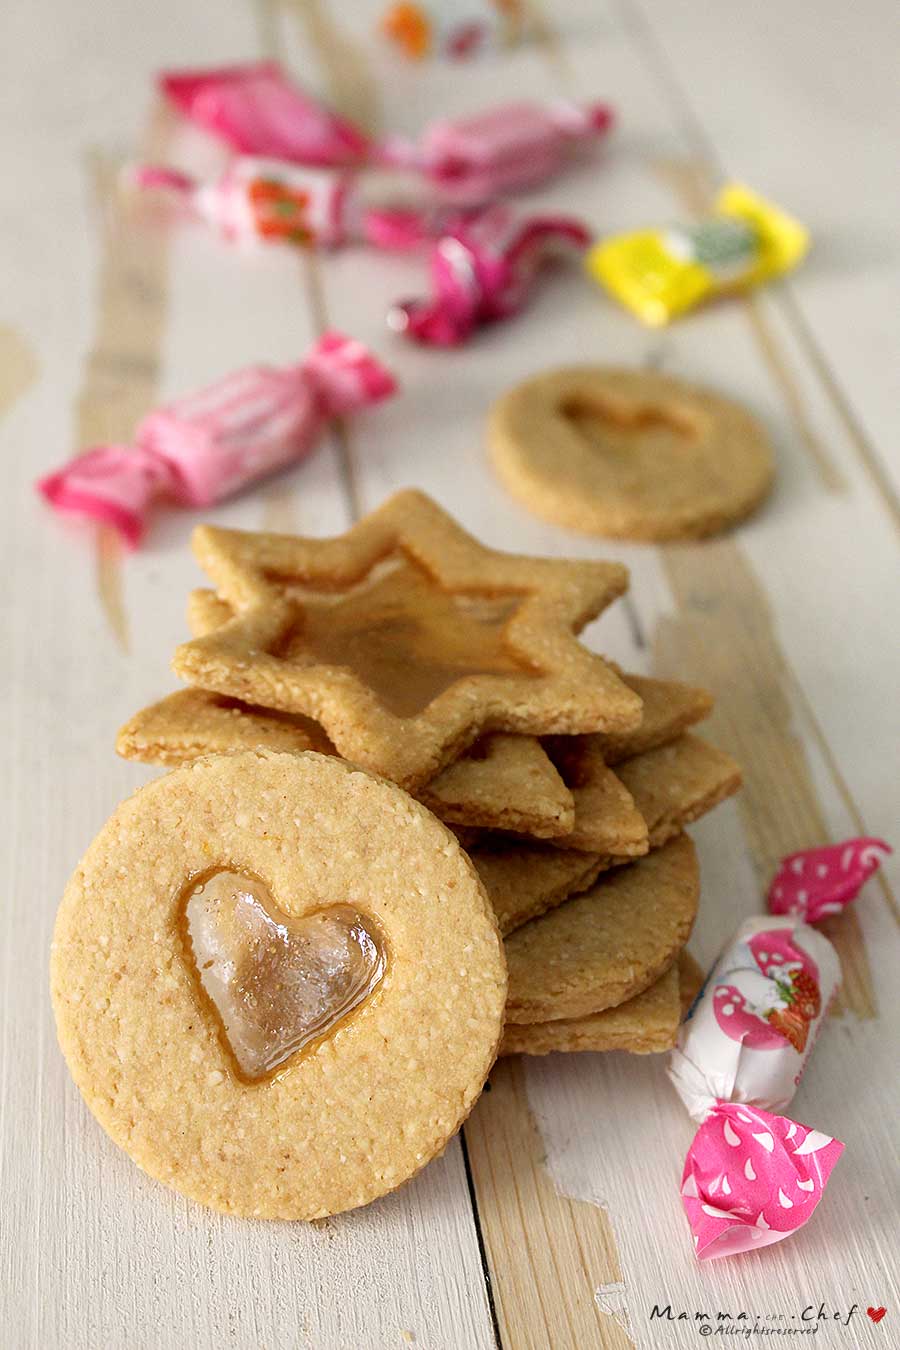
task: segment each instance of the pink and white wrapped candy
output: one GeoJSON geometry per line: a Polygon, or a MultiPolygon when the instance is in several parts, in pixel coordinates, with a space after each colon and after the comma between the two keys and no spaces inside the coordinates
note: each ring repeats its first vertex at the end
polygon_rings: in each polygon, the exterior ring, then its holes
{"type": "Polygon", "coordinates": [[[269,61],[203,71],[164,72],[159,85],[184,115],[221,139],[240,155],[321,168],[346,169],[369,164],[399,167],[419,174],[443,200],[472,207],[499,195],[535,185],[558,172],[579,146],[589,144],[606,133],[613,121],[612,109],[600,102],[579,103],[563,100],[545,103],[522,101],[458,119],[443,119],[426,128],[417,139],[395,136],[376,143],[345,118],[339,117],[293,83],[275,62],[269,61]]]}
{"type": "Polygon", "coordinates": [[[477,215],[460,218],[458,225],[445,233],[435,245],[429,262],[434,295],[428,299],[400,302],[388,314],[389,327],[423,344],[448,347],[463,344],[482,325],[516,314],[525,303],[540,267],[547,259],[564,251],[583,250],[590,241],[590,232],[577,220],[560,216],[517,218],[507,207],[498,206],[477,215]]]}
{"type": "Polygon", "coordinates": [[[142,188],[162,188],[176,193],[188,203],[192,211],[232,241],[258,241],[331,248],[359,241],[384,249],[407,250],[421,243],[437,225],[432,211],[407,207],[366,206],[357,191],[358,180],[352,175],[296,166],[271,160],[242,157],[236,159],[216,182],[200,184],[181,172],[163,166],[145,165],[132,169],[132,179],[142,188]]]}
{"type": "Polygon", "coordinates": [[[355,126],[300,90],[283,72],[276,61],[265,61],[212,69],[162,72],[158,85],[184,115],[244,155],[262,156],[319,167],[345,167],[364,162],[371,154],[371,141],[355,126]]]}
{"type": "Polygon", "coordinates": [[[892,852],[888,844],[878,838],[854,838],[838,844],[795,853],[783,859],[769,889],[768,906],[771,913],[793,915],[812,923],[840,913],[857,895],[865,882],[879,867],[883,856],[892,852]]]}
{"type": "Polygon", "coordinates": [[[597,102],[581,104],[566,100],[545,103],[525,101],[498,107],[470,117],[435,121],[415,143],[391,137],[378,149],[381,161],[421,172],[443,200],[470,206],[489,201],[496,196],[523,190],[551,178],[564,167],[578,147],[600,138],[613,124],[613,112],[608,105],[597,102]]]}
{"type": "Polygon", "coordinates": [[[735,1254],[782,1240],[804,1224],[815,1209],[844,1146],[828,1135],[772,1113],[790,1104],[840,978],[838,957],[827,938],[795,919],[761,916],[747,920],[718,961],[683,1026],[669,1066],[669,1076],[699,1128],[686,1158],[681,1193],[698,1257],[706,1259],[735,1254]]]}
{"type": "Polygon", "coordinates": [[[258,479],[306,457],[320,435],[325,420],[375,403],[395,392],[395,379],[360,342],[332,332],[318,341],[303,362],[285,368],[256,366],[233,374],[196,393],[180,399],[147,416],[137,427],[134,445],[105,445],[86,452],[37,483],[38,489],[55,509],[113,526],[131,547],[139,543],[150,507],[159,499],[190,507],[209,506],[231,496],[258,479]]]}

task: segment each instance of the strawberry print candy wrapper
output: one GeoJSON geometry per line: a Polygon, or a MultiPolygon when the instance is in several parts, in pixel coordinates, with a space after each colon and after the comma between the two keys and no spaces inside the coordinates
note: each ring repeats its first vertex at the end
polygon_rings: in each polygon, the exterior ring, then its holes
{"type": "Polygon", "coordinates": [[[429,262],[433,292],[432,298],[398,303],[387,316],[391,329],[425,345],[448,347],[464,344],[480,326],[515,315],[525,304],[542,264],[561,252],[585,249],[590,234],[577,219],[553,216],[518,219],[505,207],[499,206],[478,215],[463,217],[436,242],[429,262]]]}
{"type": "Polygon", "coordinates": [[[107,445],[88,451],[38,482],[37,487],[54,509],[114,527],[130,547],[139,544],[152,504],[163,499],[188,508],[213,505],[265,476],[306,457],[319,438],[325,421],[380,401],[395,391],[394,378],[361,343],[337,333],[328,333],[314,347],[302,363],[282,368],[255,366],[228,376],[203,390],[180,399],[148,415],[136,429],[134,445],[107,445]]]}
{"type": "Polygon", "coordinates": [[[614,115],[607,104],[559,100],[551,103],[521,102],[501,106],[470,117],[433,122],[415,143],[399,138],[388,138],[377,152],[382,162],[419,171],[443,200],[471,207],[500,195],[532,187],[556,175],[580,147],[598,140],[612,125],[614,115]]]}
{"type": "Polygon", "coordinates": [[[810,924],[840,913],[855,899],[863,885],[881,864],[882,856],[893,852],[887,843],[877,838],[856,838],[834,845],[795,853],[783,859],[769,889],[768,906],[771,913],[797,916],[810,924]]]}
{"type": "Polygon", "coordinates": [[[380,248],[402,251],[419,246],[438,226],[433,212],[426,208],[365,205],[360,195],[358,179],[352,175],[299,167],[275,161],[244,157],[236,159],[218,181],[201,184],[175,169],[151,165],[139,166],[131,171],[132,180],[141,188],[170,190],[186,201],[191,211],[233,242],[258,242],[332,248],[359,241],[380,248]]]}
{"type": "Polygon", "coordinates": [[[158,81],[162,90],[184,115],[242,154],[268,157],[319,167],[344,167],[364,162],[370,156],[371,142],[359,129],[299,89],[272,60],[215,69],[163,72],[158,81]]]}
{"type": "Polygon", "coordinates": [[[682,1201],[692,1230],[696,1254],[702,1260],[735,1254],[779,1241],[803,1226],[815,1209],[844,1146],[830,1136],[775,1114],[791,1102],[826,1011],[840,981],[839,961],[831,944],[819,933],[793,918],[758,917],[746,921],[717,963],[682,1028],[668,1074],[699,1128],[687,1156],[682,1179],[682,1201]]]}

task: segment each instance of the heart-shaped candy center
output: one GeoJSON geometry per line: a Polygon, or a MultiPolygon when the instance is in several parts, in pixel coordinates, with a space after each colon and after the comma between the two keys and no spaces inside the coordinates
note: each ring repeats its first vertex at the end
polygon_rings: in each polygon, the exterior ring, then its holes
{"type": "Polygon", "coordinates": [[[382,979],[386,963],[384,943],[375,925],[349,905],[336,905],[295,919],[276,909],[267,887],[259,880],[234,871],[222,870],[206,877],[188,894],[185,911],[188,935],[202,986],[218,1013],[240,1076],[254,1082],[271,1074],[304,1047],[323,1038],[368,997],[382,979]]]}
{"type": "Polygon", "coordinates": [[[675,456],[695,443],[699,429],[695,419],[684,409],[673,404],[639,404],[592,395],[573,395],[561,405],[560,412],[592,450],[613,458],[624,457],[629,459],[638,453],[656,463],[661,456],[675,456]]]}

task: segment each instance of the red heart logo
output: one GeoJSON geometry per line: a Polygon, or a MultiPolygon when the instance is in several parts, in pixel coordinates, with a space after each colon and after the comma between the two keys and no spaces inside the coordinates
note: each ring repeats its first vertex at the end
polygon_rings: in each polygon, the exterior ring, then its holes
{"type": "Polygon", "coordinates": [[[866,1311],[872,1322],[878,1324],[886,1314],[886,1308],[883,1306],[876,1308],[869,1306],[866,1311]]]}

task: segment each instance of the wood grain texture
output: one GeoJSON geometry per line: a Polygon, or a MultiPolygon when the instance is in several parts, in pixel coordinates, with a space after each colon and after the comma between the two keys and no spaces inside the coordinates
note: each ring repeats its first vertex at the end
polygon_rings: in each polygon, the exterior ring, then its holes
{"type": "Polygon", "coordinates": [[[0,325],[0,416],[4,415],[37,377],[37,364],[29,345],[16,330],[6,325],[0,325]]]}
{"type": "Polygon", "coordinates": [[[586,1345],[621,1350],[632,1344],[629,1334],[597,1297],[598,1292],[621,1283],[618,1256],[609,1220],[601,1207],[560,1195],[546,1169],[543,1143],[527,1102],[524,1063],[517,1057],[497,1063],[486,1091],[464,1129],[489,1263],[502,1344],[528,1350],[579,1350],[586,1345]]]}
{"type": "MultiPolygon", "coordinates": [[[[712,541],[707,548],[663,549],[666,572],[677,604],[677,615],[661,620],[655,639],[655,664],[660,673],[671,670],[702,675],[721,696],[707,727],[714,742],[734,755],[742,765],[745,785],[737,800],[762,897],[783,855],[828,840],[829,833],[800,734],[795,728],[790,675],[776,639],[770,608],[750,568],[732,539],[712,541]]],[[[872,984],[857,915],[852,911],[831,927],[844,971],[840,1008],[848,1004],[858,1016],[876,1017],[872,984]]]]}
{"type": "MultiPolygon", "coordinates": [[[[86,171],[102,251],[98,262],[95,333],[84,371],[84,381],[78,400],[74,442],[81,447],[119,442],[128,444],[139,420],[153,405],[159,386],[160,350],[166,318],[166,234],[161,231],[139,231],[134,220],[145,204],[127,198],[121,187],[122,163],[94,148],[86,156],[86,171]]],[[[124,652],[129,648],[129,630],[122,590],[122,544],[116,530],[102,525],[96,532],[96,581],[98,597],[112,632],[124,652]]],[[[156,102],[139,145],[139,155],[150,162],[165,161],[171,139],[175,116],[160,102],[156,102]]]]}
{"type": "MultiPolygon", "coordinates": [[[[397,486],[423,486],[487,542],[513,550],[626,560],[633,592],[586,635],[625,666],[711,681],[720,700],[710,732],[745,763],[748,791],[695,827],[705,892],[692,948],[706,966],[742,916],[754,910],[779,852],[860,831],[897,837],[897,507],[889,360],[898,307],[888,301],[896,208],[890,204],[885,0],[863,24],[833,0],[766,15],[727,0],[714,13],[696,0],[558,0],[537,43],[486,61],[413,67],[396,60],[373,35],[382,0],[335,6],[292,0],[212,8],[208,0],[148,7],[16,0],[4,17],[12,67],[0,95],[0,124],[17,169],[0,183],[0,248],[15,261],[4,288],[3,324],[16,335],[0,386],[0,435],[8,479],[0,514],[10,565],[0,601],[3,628],[0,744],[10,767],[0,786],[7,840],[0,975],[0,1104],[6,1196],[0,1226],[0,1318],[11,1350],[219,1347],[484,1347],[691,1346],[695,1328],[649,1321],[653,1303],[795,1316],[806,1303],[888,1305],[885,1323],[821,1328],[820,1341],[864,1349],[889,1344],[898,1291],[893,1128],[900,1106],[889,1050],[896,1038],[897,856],[834,930],[846,971],[846,1003],[826,1025],[795,1103],[797,1118],[838,1135],[848,1145],[820,1210],[803,1234],[745,1260],[695,1263],[676,1192],[691,1128],[655,1057],[565,1056],[502,1065],[459,1142],[408,1188],[363,1212],[313,1226],[241,1224],[204,1213],[149,1182],[99,1132],[70,1084],[56,1048],[44,973],[53,914],[67,874],[114,804],[150,772],[114,758],[114,729],[137,708],[173,688],[168,656],[183,635],[186,592],[202,580],[187,549],[193,514],[159,513],[143,550],[108,573],[130,635],[125,653],[96,591],[92,540],[48,517],[30,482],[88,440],[127,434],[145,407],[253,360],[294,361],[327,322],[370,342],[398,373],[403,395],[325,440],[315,458],[210,515],[218,524],[335,533],[397,486]],[[130,216],[112,192],[112,172],[155,126],[151,75],[164,65],[242,60],[262,51],[282,56],[307,85],[371,124],[413,135],[426,121],[517,97],[605,97],[620,108],[620,130],[607,149],[522,202],[582,214],[600,232],[668,219],[727,172],[740,175],[810,221],[817,249],[789,285],[697,314],[663,333],[648,333],[570,269],[545,279],[523,319],[487,332],[459,353],[423,352],[386,335],[388,303],[426,289],[423,261],[350,250],[309,262],[276,250],[240,255],[203,229],[156,209],[130,216]],[[736,535],[698,549],[661,551],[567,536],[518,509],[491,476],[482,446],[485,411],[499,391],[545,366],[593,357],[667,369],[743,400],[771,427],[780,465],[773,501],[736,535]],[[97,212],[98,173],[118,218],[97,212]]],[[[154,147],[197,174],[222,164],[220,148],[179,123],[154,147]]]]}

